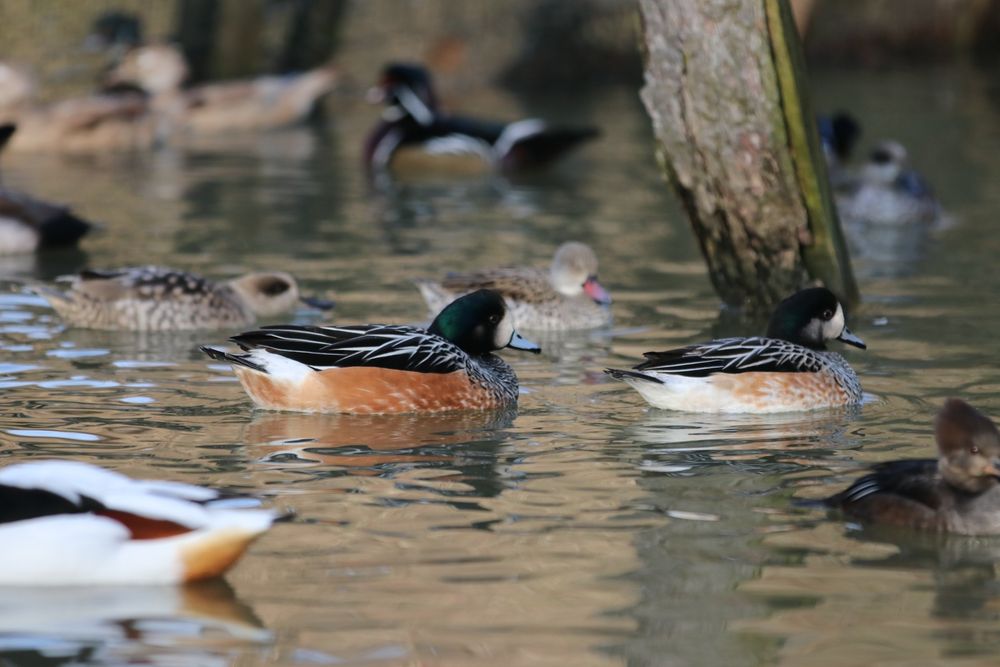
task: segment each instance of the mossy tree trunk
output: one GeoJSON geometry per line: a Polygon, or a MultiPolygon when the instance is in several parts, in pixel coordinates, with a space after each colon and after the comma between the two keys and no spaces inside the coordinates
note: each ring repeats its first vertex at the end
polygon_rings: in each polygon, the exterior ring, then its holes
{"type": "Polygon", "coordinates": [[[857,292],[833,204],[813,118],[806,94],[801,52],[787,0],[640,0],[646,60],[643,100],[653,123],[661,162],[669,180],[680,196],[707,262],[713,283],[725,302],[754,314],[769,312],[774,304],[807,282],[810,274],[824,283],[848,304],[856,300],[857,292]]]}

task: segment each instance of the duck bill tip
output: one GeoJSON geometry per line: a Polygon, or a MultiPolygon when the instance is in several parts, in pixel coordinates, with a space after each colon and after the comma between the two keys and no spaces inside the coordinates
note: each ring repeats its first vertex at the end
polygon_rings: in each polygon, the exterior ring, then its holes
{"type": "Polygon", "coordinates": [[[369,104],[375,105],[384,103],[387,97],[387,93],[383,85],[376,85],[369,87],[365,94],[365,101],[369,104]]]}
{"type": "Polygon", "coordinates": [[[336,306],[334,301],[312,296],[300,296],[300,302],[312,308],[323,311],[327,311],[332,309],[336,306]]]}

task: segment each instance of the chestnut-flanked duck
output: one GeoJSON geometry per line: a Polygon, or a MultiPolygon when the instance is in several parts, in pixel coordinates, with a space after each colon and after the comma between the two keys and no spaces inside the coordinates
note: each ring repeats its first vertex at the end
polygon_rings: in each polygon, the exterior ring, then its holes
{"type": "Polygon", "coordinates": [[[824,500],[826,505],[862,522],[899,526],[918,530],[966,535],[1000,535],[1000,434],[992,421],[963,400],[953,398],[946,401],[935,421],[935,434],[939,458],[889,461],[875,465],[870,473],[860,478],[845,490],[824,500]]]}
{"type": "Polygon", "coordinates": [[[423,155],[412,159],[423,169],[453,169],[459,161],[466,170],[468,162],[455,158],[472,158],[471,162],[485,168],[513,171],[545,167],[579,145],[598,136],[599,131],[592,127],[561,127],[533,118],[508,123],[487,121],[444,113],[439,107],[430,75],[424,67],[414,64],[393,63],[386,66],[376,90],[378,100],[385,104],[381,122],[370,133],[364,147],[364,157],[371,172],[397,167],[401,156],[415,152],[423,155]]]}
{"type": "Polygon", "coordinates": [[[593,250],[585,244],[573,241],[562,244],[557,250],[549,269],[525,267],[490,269],[465,273],[450,273],[440,282],[427,280],[417,281],[417,286],[432,312],[436,313],[460,296],[478,289],[486,288],[494,290],[503,296],[512,315],[515,328],[542,331],[557,331],[594,328],[607,325],[611,322],[610,295],[597,280],[598,260],[593,250]]]}
{"type": "Polygon", "coordinates": [[[864,349],[864,342],[848,330],[844,311],[834,294],[825,288],[808,288],[788,297],[777,306],[764,337],[728,338],[666,351],[645,353],[646,361],[629,370],[607,369],[608,374],[631,385],[654,407],[695,412],[740,413],[769,413],[808,410],[855,404],[863,397],[857,374],[842,356],[825,348],[828,341],[836,340],[864,349]]]}
{"type": "Polygon", "coordinates": [[[246,392],[258,407],[277,410],[370,414],[501,408],[517,404],[518,384],[513,368],[493,352],[507,347],[539,353],[540,348],[517,334],[501,295],[489,290],[480,290],[455,300],[437,316],[428,330],[404,325],[371,324],[348,326],[272,326],[230,338],[245,352],[234,354],[203,346],[202,350],[212,358],[231,363],[246,392]]]}

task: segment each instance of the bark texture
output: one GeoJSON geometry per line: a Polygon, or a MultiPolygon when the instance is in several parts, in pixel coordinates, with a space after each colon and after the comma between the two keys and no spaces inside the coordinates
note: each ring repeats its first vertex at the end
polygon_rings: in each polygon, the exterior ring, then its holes
{"type": "MultiPolygon", "coordinates": [[[[682,201],[706,258],[713,283],[725,302],[753,313],[769,312],[774,304],[807,282],[801,244],[815,238],[809,223],[824,231],[837,224],[836,218],[822,220],[824,206],[814,206],[816,219],[812,219],[799,178],[827,178],[824,164],[797,171],[787,122],[803,124],[801,103],[787,119],[769,30],[767,0],[640,0],[646,56],[645,84],[641,94],[658,140],[660,162],[682,201]]],[[[848,276],[844,281],[831,274],[818,276],[849,303],[855,296],[849,265],[834,267],[848,276]]],[[[800,159],[810,160],[809,137],[817,146],[812,119],[807,127],[797,128],[807,146],[800,159]]],[[[840,236],[835,233],[822,235],[828,242],[840,236]]],[[[785,2],[783,9],[791,25],[791,15],[785,2]]],[[[823,184],[813,184],[813,190],[822,192],[823,184]]],[[[794,92],[796,75],[793,71],[791,83],[794,92]]],[[[833,217],[831,205],[825,213],[833,217]]]]}

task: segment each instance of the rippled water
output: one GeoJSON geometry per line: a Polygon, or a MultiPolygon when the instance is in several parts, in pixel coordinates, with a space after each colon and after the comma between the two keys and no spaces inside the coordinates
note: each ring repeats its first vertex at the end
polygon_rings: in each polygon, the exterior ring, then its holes
{"type": "Polygon", "coordinates": [[[7,462],[67,456],[135,474],[234,487],[296,514],[259,541],[224,583],[180,589],[0,590],[0,662],[31,664],[152,662],[157,664],[748,665],[992,664],[999,646],[1000,589],[993,566],[1000,540],[919,541],[909,536],[862,532],[792,501],[827,494],[871,461],[930,453],[930,418],[944,396],[960,395],[1000,417],[996,259],[1000,237],[991,233],[1000,198],[1000,119],[996,84],[970,69],[871,75],[824,73],[814,80],[819,108],[850,107],[867,122],[867,141],[889,134],[905,142],[954,217],[954,225],[905,242],[901,253],[858,263],[865,300],[851,327],[869,342],[869,352],[848,351],[869,396],[861,408],[765,418],[707,417],[649,410],[635,393],[601,374],[604,366],[625,364],[645,352],[733,331],[717,323],[718,304],[689,231],[662,184],[649,148],[648,122],[630,91],[602,92],[571,107],[541,100],[526,104],[486,91],[463,104],[510,118],[527,111],[600,124],[606,136],[553,174],[530,180],[413,181],[369,189],[358,167],[359,142],[374,110],[336,98],[326,127],[201,143],[157,155],[67,160],[41,156],[7,156],[4,180],[73,204],[106,227],[77,253],[3,261],[3,275],[42,280],[79,267],[161,262],[225,277],[249,269],[291,269],[310,290],[337,299],[336,321],[422,321],[427,315],[410,279],[456,269],[516,263],[545,264],[557,243],[572,237],[592,243],[600,255],[602,280],[616,297],[614,330],[545,340],[543,356],[507,354],[523,382],[520,409],[512,413],[379,417],[300,415],[253,411],[228,368],[203,358],[196,345],[222,342],[225,334],[139,335],[65,329],[42,301],[8,281],[0,297],[0,455],[7,462]]]}

